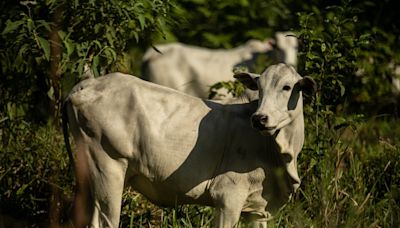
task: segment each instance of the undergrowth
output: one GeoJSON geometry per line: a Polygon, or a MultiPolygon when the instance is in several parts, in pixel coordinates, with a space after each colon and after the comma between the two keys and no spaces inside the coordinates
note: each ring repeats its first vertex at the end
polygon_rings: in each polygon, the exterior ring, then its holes
{"type": "MultiPolygon", "coordinates": [[[[282,210],[269,222],[269,226],[278,227],[395,227],[399,225],[400,207],[400,127],[395,119],[378,119],[366,121],[362,120],[335,130],[339,125],[332,125],[332,129],[319,129],[317,134],[324,134],[324,144],[315,144],[316,129],[311,127],[306,128],[306,143],[299,157],[299,171],[302,181],[300,188],[282,210]]],[[[34,126],[22,121],[2,120],[0,135],[0,173],[1,213],[36,224],[48,223],[53,200],[57,200],[63,208],[61,220],[68,218],[73,186],[73,179],[69,170],[70,163],[63,145],[61,132],[50,126],[34,126]],[[58,193],[59,198],[53,198],[58,193]]],[[[148,227],[152,226],[169,227],[210,227],[212,223],[212,209],[208,207],[194,206],[178,206],[174,208],[162,208],[155,206],[131,189],[127,189],[122,200],[121,227],[148,227]]]]}

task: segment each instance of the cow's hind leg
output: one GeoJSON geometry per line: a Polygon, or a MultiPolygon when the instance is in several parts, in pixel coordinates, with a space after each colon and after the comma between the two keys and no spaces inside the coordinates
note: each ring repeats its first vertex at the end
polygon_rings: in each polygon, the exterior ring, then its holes
{"type": "Polygon", "coordinates": [[[92,160],[96,163],[92,165],[92,171],[91,175],[92,183],[92,192],[94,200],[94,211],[91,224],[96,227],[118,227],[120,215],[122,192],[123,194],[124,181],[127,163],[125,160],[115,160],[108,157],[106,153],[101,153],[104,155],[92,160]]]}
{"type": "MultiPolygon", "coordinates": [[[[75,209],[75,217],[82,217],[85,219],[77,223],[78,227],[118,227],[121,205],[121,200],[123,191],[125,174],[127,165],[126,159],[116,159],[112,158],[99,146],[93,145],[89,145],[84,151],[81,156],[81,159],[77,159],[78,165],[81,161],[80,168],[80,172],[76,175],[83,174],[83,177],[77,177],[78,189],[81,184],[81,189],[80,193],[82,202],[79,202],[79,196],[78,191],[75,203],[80,206],[86,208],[86,210],[75,209]],[[80,215],[76,213],[83,210],[87,215],[80,215]],[[91,193],[86,195],[85,190],[91,193]]],[[[79,167],[76,168],[79,172],[79,167]]]]}

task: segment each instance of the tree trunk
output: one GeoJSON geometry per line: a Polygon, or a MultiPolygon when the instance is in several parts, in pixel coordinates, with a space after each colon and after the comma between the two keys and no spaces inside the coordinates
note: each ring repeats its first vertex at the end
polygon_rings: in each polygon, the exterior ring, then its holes
{"type": "Polygon", "coordinates": [[[61,73],[60,64],[62,52],[62,48],[60,36],[58,34],[60,26],[62,20],[63,4],[62,2],[55,10],[53,17],[53,26],[52,26],[49,38],[50,38],[50,53],[51,51],[50,60],[50,65],[49,86],[53,91],[50,104],[50,113],[53,119],[53,124],[58,125],[60,121],[61,106],[62,102],[61,89],[61,73]]]}

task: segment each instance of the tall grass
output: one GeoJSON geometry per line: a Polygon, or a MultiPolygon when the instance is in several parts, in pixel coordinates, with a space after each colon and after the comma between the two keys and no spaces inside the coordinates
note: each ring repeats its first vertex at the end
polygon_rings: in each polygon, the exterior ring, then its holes
{"type": "Polygon", "coordinates": [[[42,222],[49,221],[49,217],[56,216],[58,220],[63,220],[63,214],[70,204],[72,193],[72,176],[70,170],[70,163],[67,155],[64,151],[63,140],[59,130],[50,125],[46,126],[39,126],[17,119],[12,120],[4,118],[0,125],[0,213],[7,214],[19,219],[31,221],[35,223],[38,221],[42,222]]]}
{"type": "MultiPolygon", "coordinates": [[[[291,199],[269,222],[270,227],[400,227],[400,127],[398,120],[388,119],[375,119],[377,120],[359,121],[345,127],[326,129],[318,129],[318,137],[315,128],[309,127],[306,131],[306,143],[299,159],[299,171],[303,183],[291,199]],[[315,140],[323,141],[318,144],[315,140]]],[[[24,122],[9,122],[1,122],[0,169],[0,207],[1,213],[21,220],[25,219],[31,222],[27,224],[48,224],[55,201],[62,207],[58,220],[67,217],[72,195],[73,179],[69,170],[69,162],[63,145],[61,133],[52,126],[34,126],[24,122]]],[[[212,208],[197,206],[178,206],[174,208],[162,208],[155,206],[133,190],[126,189],[122,202],[121,227],[212,227],[212,208]]],[[[242,221],[241,226],[245,226],[242,221]]]]}
{"type": "MultiPolygon", "coordinates": [[[[369,121],[339,130],[330,138],[331,146],[325,150],[323,154],[316,159],[311,153],[316,153],[310,149],[316,146],[308,144],[300,157],[299,166],[302,178],[301,186],[287,206],[276,216],[272,223],[277,226],[294,227],[398,227],[399,223],[400,181],[400,142],[399,137],[400,127],[395,120],[385,121],[369,121]]],[[[316,137],[311,134],[308,138],[316,137]]]]}

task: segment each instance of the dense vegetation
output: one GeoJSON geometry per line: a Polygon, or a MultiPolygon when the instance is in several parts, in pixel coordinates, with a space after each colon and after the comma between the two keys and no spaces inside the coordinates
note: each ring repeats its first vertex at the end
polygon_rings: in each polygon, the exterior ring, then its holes
{"type": "MultiPolygon", "coordinates": [[[[395,66],[400,64],[400,23],[395,10],[397,1],[357,1],[341,0],[335,1],[253,0],[228,0],[224,1],[202,0],[163,1],[159,0],[107,1],[75,0],[17,1],[6,0],[0,2],[3,12],[0,16],[0,198],[0,212],[10,218],[27,221],[30,225],[54,224],[67,218],[73,192],[73,177],[59,127],[60,106],[63,98],[72,85],[84,77],[84,65],[90,66],[96,76],[105,72],[122,71],[139,75],[140,58],[146,48],[155,42],[179,41],[214,48],[228,48],[244,43],[247,39],[272,37],[276,31],[295,31],[300,41],[298,73],[312,76],[319,84],[317,96],[308,98],[306,113],[306,144],[300,157],[299,166],[302,185],[288,204],[268,224],[272,226],[285,227],[367,227],[396,227],[400,225],[400,155],[399,92],[394,90],[392,84],[400,76],[395,74],[395,66]]],[[[126,190],[123,201],[122,227],[137,227],[155,224],[165,227],[195,227],[210,226],[213,209],[196,206],[186,206],[169,209],[156,208],[131,190],[126,190]]],[[[267,60],[260,58],[258,69],[263,69],[267,60]]]]}

